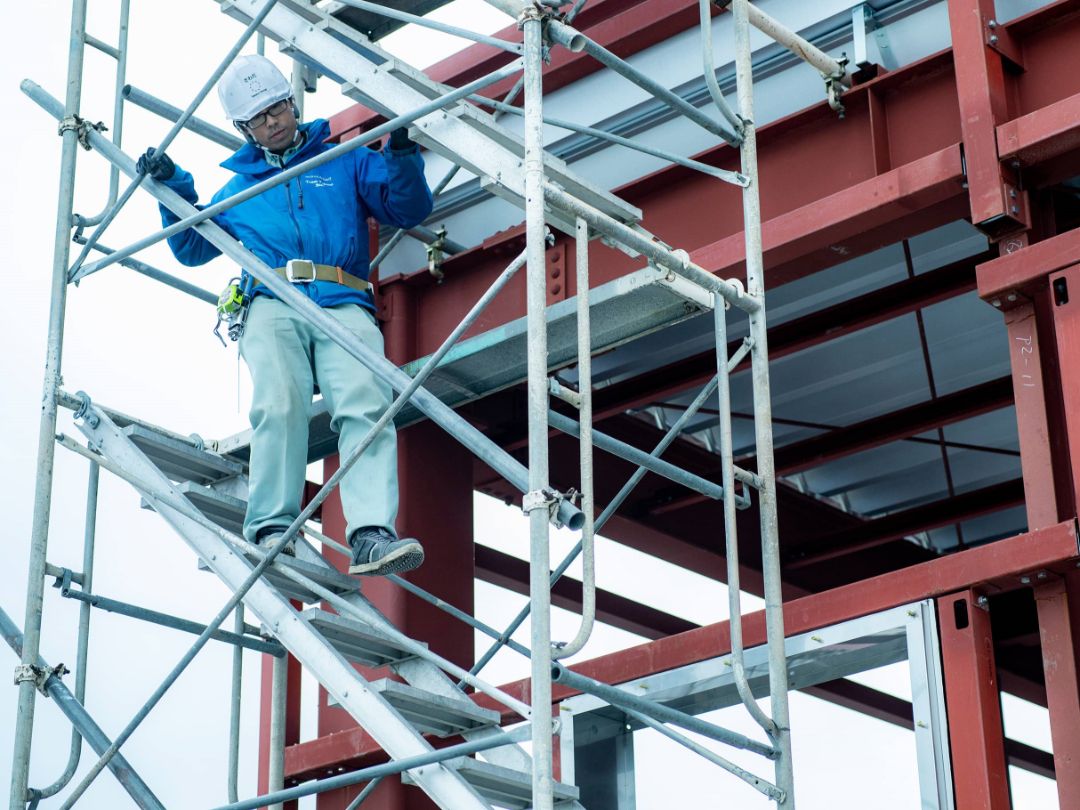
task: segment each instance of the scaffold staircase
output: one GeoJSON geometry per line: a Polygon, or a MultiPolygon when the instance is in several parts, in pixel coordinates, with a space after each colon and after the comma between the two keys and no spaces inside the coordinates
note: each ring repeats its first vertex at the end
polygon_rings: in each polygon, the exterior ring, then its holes
{"type": "MultiPolygon", "coordinates": [[[[424,735],[461,738],[484,746],[485,761],[463,756],[410,770],[406,776],[443,808],[526,808],[531,806],[531,759],[512,735],[500,728],[500,712],[477,706],[439,666],[447,667],[528,717],[531,707],[479,681],[399,632],[363,595],[356,579],[340,573],[302,539],[296,540],[294,557],[280,554],[244,598],[245,605],[261,620],[264,632],[276,638],[393,759],[402,760],[436,751],[424,735]],[[404,682],[386,678],[372,682],[365,679],[351,664],[388,668],[404,682]],[[336,613],[318,606],[324,601],[334,606],[336,613]],[[297,611],[290,599],[307,606],[297,611]]],[[[226,586],[237,592],[265,555],[223,527],[233,525],[232,515],[216,515],[205,506],[219,502],[209,484],[228,481],[242,490],[246,485],[242,465],[214,452],[187,445],[142,423],[120,427],[107,412],[85,397],[75,419],[101,464],[127,480],[226,586]]],[[[575,808],[578,791],[572,785],[555,785],[556,806],[575,808]]]]}

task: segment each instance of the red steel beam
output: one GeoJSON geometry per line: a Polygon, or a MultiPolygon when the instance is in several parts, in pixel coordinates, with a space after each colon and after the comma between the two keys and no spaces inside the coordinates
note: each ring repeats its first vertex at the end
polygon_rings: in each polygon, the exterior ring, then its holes
{"type": "MultiPolygon", "coordinates": [[[[867,420],[777,448],[774,457],[777,475],[789,475],[896,441],[916,436],[933,428],[954,423],[1003,408],[1013,403],[1013,386],[1010,377],[1003,377],[867,420]]],[[[702,494],[681,492],[675,496],[669,496],[657,511],[667,512],[708,501],[702,494]]],[[[756,458],[751,455],[735,460],[742,468],[756,469],[756,458]]]]}
{"type": "Polygon", "coordinates": [[[828,542],[816,548],[812,545],[784,564],[785,569],[793,570],[819,564],[881,545],[924,531],[950,525],[979,516],[1023,504],[1024,500],[1023,483],[1020,478],[935,501],[868,521],[862,525],[826,537],[828,542]]]}
{"type": "MultiPolygon", "coordinates": [[[[1042,571],[1066,571],[1073,567],[1079,554],[1075,522],[1070,521],[852,584],[787,602],[784,607],[786,633],[794,635],[975,585],[987,592],[1016,589],[1021,575],[1042,571]]],[[[731,650],[728,622],[719,622],[616,652],[571,667],[577,672],[608,683],[619,683],[728,654],[731,650]]],[[[339,768],[355,767],[379,748],[363,730],[354,728],[293,746],[286,750],[286,774],[294,781],[335,774],[339,768]]],[[[747,647],[765,643],[764,613],[757,612],[744,617],[744,636],[747,647]]],[[[528,700],[528,680],[520,680],[502,687],[511,694],[528,700]]],[[[553,698],[560,701],[576,693],[556,684],[553,698]]],[[[489,708],[503,709],[484,695],[475,700],[489,708]]]]}
{"type": "Polygon", "coordinates": [[[999,125],[996,132],[997,147],[1000,158],[1016,160],[1023,166],[1043,163],[1080,148],[1080,93],[1049,104],[1042,108],[999,125]]]}
{"type": "Polygon", "coordinates": [[[1020,299],[1021,295],[1031,295],[1031,287],[1045,282],[1046,276],[1080,262],[1080,229],[1074,229],[1046,239],[978,266],[976,272],[979,296],[997,306],[1006,307],[1020,299]]]}

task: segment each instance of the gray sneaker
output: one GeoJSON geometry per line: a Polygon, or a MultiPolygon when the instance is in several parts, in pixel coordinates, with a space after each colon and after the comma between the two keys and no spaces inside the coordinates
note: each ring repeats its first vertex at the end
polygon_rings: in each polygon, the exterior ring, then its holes
{"type": "MultiPolygon", "coordinates": [[[[274,548],[284,535],[284,530],[266,534],[254,542],[254,545],[267,552],[274,548]]],[[[281,555],[295,557],[295,550],[294,546],[295,536],[281,552],[281,555]]]]}
{"type": "Polygon", "coordinates": [[[411,538],[399,539],[383,527],[366,527],[354,533],[350,540],[352,551],[349,570],[350,574],[375,576],[406,572],[418,567],[424,562],[424,552],[420,542],[411,538]]]}

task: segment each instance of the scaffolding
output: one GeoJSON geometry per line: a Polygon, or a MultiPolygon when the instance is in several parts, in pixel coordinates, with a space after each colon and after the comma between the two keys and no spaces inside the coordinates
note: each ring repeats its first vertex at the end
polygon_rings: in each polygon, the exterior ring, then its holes
{"type": "MultiPolygon", "coordinates": [[[[702,66],[714,110],[694,107],[572,26],[584,3],[487,0],[519,22],[521,43],[481,35],[361,0],[346,0],[342,5],[494,45],[517,56],[510,64],[459,88],[443,86],[382,50],[376,42],[305,0],[218,0],[223,12],[245,23],[243,33],[183,112],[125,84],[129,0],[122,0],[118,45],[110,46],[86,33],[87,0],[73,0],[67,91],[63,104],[28,80],[23,91],[61,124],[61,174],[24,634],[0,611],[2,633],[21,658],[10,806],[17,809],[62,792],[72,780],[83,738],[100,758],[62,803],[72,807],[100,772],[108,767],[140,808],[164,806],[118,751],[210,638],[235,645],[229,809],[267,806],[348,785],[368,784],[350,807],[357,807],[384,777],[401,774],[445,808],[580,806],[576,789],[553,779],[552,680],[607,701],[749,784],[785,810],[795,807],[779,557],[750,37],[753,25],[820,71],[831,105],[840,112],[847,68],[744,0],[715,3],[733,15],[738,98],[733,109],[717,85],[713,61],[711,0],[700,0],[702,66]],[[194,229],[398,392],[392,404],[289,527],[284,539],[297,538],[297,557],[278,557],[286,541],[265,552],[241,541],[230,522],[199,496],[198,483],[244,475],[242,464],[190,437],[180,436],[62,389],[60,370],[67,286],[117,262],[211,303],[207,293],[133,258],[137,252],[187,228],[194,229]],[[405,125],[414,141],[456,165],[434,190],[441,193],[461,167],[481,178],[485,188],[525,209],[526,245],[434,353],[410,375],[376,354],[214,223],[213,216],[405,125]],[[344,552],[346,548],[306,524],[378,433],[408,406],[446,430],[521,492],[530,528],[530,602],[504,630],[492,628],[396,575],[391,581],[494,639],[492,647],[467,671],[400,632],[312,544],[344,552]],[[596,617],[593,538],[649,470],[723,503],[734,687],[767,741],[753,739],[611,685],[582,676],[559,662],[584,648],[596,617]],[[236,139],[192,114],[255,33],[279,44],[297,62],[293,85],[302,88],[306,70],[337,78],[345,93],[386,117],[386,122],[215,205],[199,209],[142,173],[120,148],[125,97],[175,122],[157,148],[164,151],[184,127],[227,146],[236,139]],[[590,358],[594,352],[587,245],[597,238],[645,262],[648,280],[713,318],[717,373],[650,454],[593,430],[590,358]],[[742,194],[747,282],[719,279],[640,226],[640,210],[582,178],[543,148],[544,122],[580,131],[708,174],[742,194]],[[295,656],[392,757],[389,763],[283,790],[281,756],[271,760],[271,794],[243,800],[236,796],[240,653],[245,648],[275,655],[272,736],[280,749],[285,653],[295,656]],[[93,593],[94,520],[100,468],[130,483],[233,592],[211,622],[200,626],[93,593]],[[527,276],[528,465],[518,463],[424,386],[488,305],[523,266],[527,276]],[[740,171],[725,171],[599,130],[543,115],[543,62],[555,47],[586,53],[707,131],[740,150],[740,171]],[[199,637],[120,733],[110,740],[81,706],[91,605],[195,633],[199,637]],[[759,708],[745,672],[735,514],[757,498],[760,516],[768,648],[769,712],[759,708]],[[552,377],[544,259],[551,226],[577,240],[576,391],[552,377]],[[91,460],[83,571],[56,568],[46,558],[55,446],[91,460]],[[75,694],[39,655],[45,577],[55,577],[63,595],[82,602],[75,694]],[[52,696],[74,725],[71,759],[62,777],[44,789],[28,784],[36,691],[52,696]],[[695,413],[715,395],[719,404],[721,485],[702,479],[660,458],[695,413]],[[117,59],[116,96],[111,140],[80,115],[83,51],[89,45],[117,59]],[[106,248],[99,239],[139,186],[180,217],[179,222],[118,250],[106,248]],[[757,468],[744,471],[733,462],[729,373],[749,358],[752,368],[757,468]],[[550,589],[580,554],[584,560],[584,606],[580,629],[570,642],[552,642],[550,589]],[[72,209],[78,147],[95,150],[112,165],[109,199],[102,213],[84,218],[72,209]],[[551,428],[580,437],[580,505],[549,481],[547,446],[551,428]],[[527,704],[480,678],[484,665],[505,645],[531,659],[531,702],[527,704]],[[595,518],[592,463],[593,446],[637,464],[638,470],[595,518]],[[774,763],[772,779],[756,775],[696,743],[675,728],[692,731],[774,763]],[[551,524],[582,532],[578,546],[551,571],[548,540],[551,524]],[[500,728],[499,713],[481,709],[463,692],[470,686],[530,722],[512,732],[500,728]],[[405,682],[367,683],[349,663],[388,664],[405,682]],[[737,352],[728,356],[728,311],[748,318],[749,334],[737,352]],[[71,409],[85,443],[56,432],[59,408],[71,409]],[[483,96],[481,90],[521,74],[502,101],[483,96]],[[496,120],[505,113],[524,117],[523,139],[496,120]],[[435,750],[424,734],[457,735],[465,741],[435,750]],[[578,409],[577,421],[549,409],[553,396],[578,409]],[[528,649],[510,637],[532,615],[528,649]],[[328,603],[335,611],[293,609],[290,600],[328,603]],[[245,623],[245,610],[256,615],[272,639],[245,623]],[[83,247],[69,267],[71,242],[83,247]],[[119,174],[132,179],[120,194],[119,174]]],[[[463,248],[422,227],[409,233],[429,243],[429,258],[463,248]]],[[[376,267],[406,234],[398,231],[371,263],[376,267]]]]}

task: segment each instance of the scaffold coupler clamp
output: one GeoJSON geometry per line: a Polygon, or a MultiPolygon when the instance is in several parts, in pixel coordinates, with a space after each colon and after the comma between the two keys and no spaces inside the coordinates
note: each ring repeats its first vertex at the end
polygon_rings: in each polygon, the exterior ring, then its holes
{"type": "Polygon", "coordinates": [[[47,683],[51,677],[59,678],[71,671],[61,662],[51,669],[36,665],[17,665],[14,672],[14,684],[18,686],[25,682],[32,682],[42,694],[48,696],[47,683]]]}
{"type": "Polygon", "coordinates": [[[97,428],[101,419],[93,412],[91,399],[88,394],[80,390],[74,395],[80,400],[80,407],[74,412],[73,417],[76,421],[85,420],[88,425],[92,428],[97,428]]]}
{"type": "Polygon", "coordinates": [[[537,490],[533,490],[524,494],[522,502],[522,511],[527,515],[538,509],[545,509],[548,513],[548,519],[557,526],[561,526],[557,518],[559,505],[565,497],[554,488],[547,487],[537,490]]]}
{"type": "Polygon", "coordinates": [[[846,55],[838,60],[841,70],[839,74],[823,77],[825,82],[827,100],[829,105],[838,115],[841,120],[845,118],[846,110],[841,98],[847,89],[844,83],[844,79],[846,75],[846,66],[849,60],[846,55]]]}
{"type": "Polygon", "coordinates": [[[444,273],[442,269],[443,262],[445,258],[445,247],[447,234],[447,230],[444,226],[435,231],[436,239],[430,244],[426,245],[426,249],[428,268],[429,273],[436,279],[437,283],[441,284],[444,279],[444,273]]]}
{"type": "Polygon", "coordinates": [[[89,141],[89,131],[105,132],[109,130],[103,122],[92,123],[76,115],[71,115],[61,119],[58,125],[58,135],[63,136],[66,131],[76,131],[79,144],[87,151],[91,151],[92,147],[89,141]]]}

